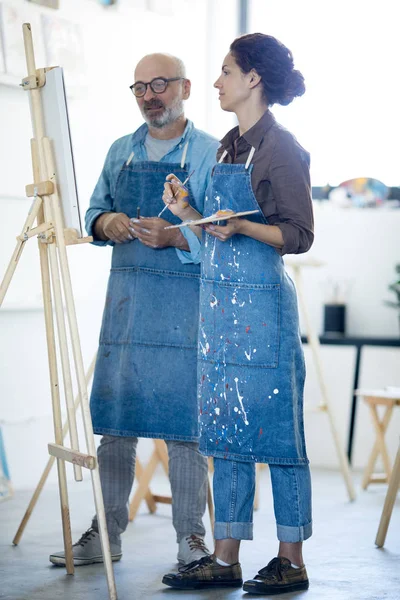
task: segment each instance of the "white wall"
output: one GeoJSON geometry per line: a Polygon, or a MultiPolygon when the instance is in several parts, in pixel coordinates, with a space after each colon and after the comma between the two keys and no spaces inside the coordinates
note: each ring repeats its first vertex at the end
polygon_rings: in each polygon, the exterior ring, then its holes
{"type": "Polygon", "coordinates": [[[313,185],[337,184],[348,179],[365,176],[379,179],[389,186],[399,185],[397,150],[397,144],[400,134],[400,121],[398,117],[398,99],[400,91],[400,80],[396,75],[398,71],[398,2],[391,0],[301,0],[249,0],[250,9],[249,28],[276,37],[292,51],[296,68],[304,74],[306,86],[306,94],[286,107],[277,107],[277,117],[289,130],[294,131],[299,140],[311,154],[311,172],[313,185]]]}
{"type": "MultiPolygon", "coordinates": [[[[94,0],[61,0],[59,11],[29,4],[24,0],[5,0],[4,4],[19,11],[20,21],[32,23],[37,62],[37,67],[47,66],[43,54],[43,41],[40,36],[40,14],[68,20],[81,26],[85,78],[82,86],[67,86],[72,76],[65,74],[71,130],[81,209],[85,213],[91,193],[99,175],[109,146],[118,137],[134,130],[143,122],[129,87],[133,80],[134,65],[144,54],[157,51],[169,52],[184,58],[192,85],[192,94],[186,106],[186,113],[199,127],[221,137],[233,124],[232,115],[220,113],[216,90],[212,91],[212,84],[217,77],[229,44],[236,35],[236,0],[178,0],[151,2],[161,10],[170,8],[169,17],[145,10],[146,0],[120,0],[114,7],[104,8],[94,0]],[[217,33],[216,25],[224,14],[224,34],[217,33]]],[[[15,488],[33,487],[47,458],[47,444],[53,437],[49,390],[39,263],[36,241],[31,240],[24,251],[0,313],[1,344],[0,349],[0,414],[10,470],[15,488]]],[[[0,208],[4,217],[0,222],[0,272],[2,278],[31,202],[24,197],[25,184],[32,182],[31,162],[29,141],[32,134],[28,98],[18,85],[21,80],[0,75],[0,208]]],[[[89,364],[96,350],[110,261],[110,250],[84,246],[68,248],[84,361],[89,364]]],[[[143,440],[142,446],[146,455],[150,444],[143,440]]],[[[55,472],[50,476],[55,481],[55,472]]]]}
{"type": "MultiPolygon", "coordinates": [[[[181,11],[173,16],[158,16],[144,10],[145,2],[122,0],[114,7],[105,9],[92,0],[63,0],[58,12],[15,0],[11,3],[24,12],[23,21],[43,13],[74,21],[81,26],[86,73],[85,84],[70,91],[69,109],[81,206],[84,213],[110,143],[119,136],[134,130],[142,121],[129,90],[135,63],[145,53],[159,50],[178,54],[185,60],[193,85],[192,97],[188,103],[187,114],[200,127],[219,137],[232,126],[232,116],[220,112],[212,83],[217,77],[230,42],[235,36],[237,23],[232,0],[181,0],[181,11]],[[188,22],[197,24],[189,29],[188,22]]],[[[46,445],[53,438],[40,281],[36,242],[31,240],[24,252],[0,315],[1,344],[0,349],[0,413],[11,474],[16,489],[34,487],[47,458],[46,445]]],[[[395,312],[382,306],[399,252],[398,236],[400,212],[346,211],[316,206],[316,239],[313,255],[328,262],[326,268],[305,270],[306,292],[314,323],[320,329],[323,297],[321,283],[327,275],[355,279],[349,299],[349,334],[397,335],[395,312]]],[[[3,217],[0,221],[0,274],[4,273],[30,204],[24,197],[24,186],[32,180],[29,143],[31,128],[27,97],[19,87],[2,85],[0,76],[0,209],[3,217]]],[[[86,245],[68,248],[85,365],[89,364],[96,349],[110,258],[110,251],[86,245]]],[[[345,440],[349,410],[354,350],[324,347],[324,364],[342,436],[345,440]]],[[[398,370],[399,351],[372,349],[367,351],[362,369],[361,385],[400,385],[398,370]]],[[[333,466],[337,464],[325,416],[311,413],[307,417],[310,456],[314,464],[333,466]]],[[[356,466],[364,465],[372,431],[367,416],[360,409],[355,450],[356,466]]],[[[317,404],[319,395],[307,347],[308,376],[307,397],[310,404],[317,404]]],[[[399,420],[395,414],[389,447],[393,453],[399,420]]],[[[142,447],[146,456],[150,445],[144,440],[142,447]]]]}

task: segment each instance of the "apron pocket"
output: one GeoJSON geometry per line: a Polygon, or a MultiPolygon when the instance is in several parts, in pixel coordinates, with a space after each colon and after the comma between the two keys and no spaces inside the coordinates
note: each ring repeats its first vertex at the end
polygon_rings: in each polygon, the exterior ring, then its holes
{"type": "Polygon", "coordinates": [[[231,364],[269,368],[276,368],[278,364],[280,329],[280,284],[249,284],[221,282],[201,280],[201,309],[198,351],[200,359],[231,364]]]}
{"type": "Polygon", "coordinates": [[[107,344],[123,344],[130,342],[130,333],[132,329],[135,299],[135,292],[137,281],[137,273],[135,269],[111,269],[108,285],[104,312],[100,336],[100,343],[107,344]]]}
{"type": "Polygon", "coordinates": [[[100,343],[133,344],[195,348],[197,344],[199,282],[199,275],[139,268],[117,268],[111,270],[104,315],[100,338],[100,343]]]}

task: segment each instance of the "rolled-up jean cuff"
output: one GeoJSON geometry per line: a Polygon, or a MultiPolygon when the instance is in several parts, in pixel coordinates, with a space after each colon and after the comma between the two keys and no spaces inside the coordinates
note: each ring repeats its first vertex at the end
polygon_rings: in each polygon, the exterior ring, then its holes
{"type": "Polygon", "coordinates": [[[277,524],[277,536],[279,541],[288,543],[292,543],[301,542],[307,540],[312,534],[312,522],[311,522],[303,526],[298,527],[284,526],[277,524]]]}
{"type": "Polygon", "coordinates": [[[214,527],[214,538],[217,540],[227,539],[248,540],[253,540],[253,523],[245,522],[215,522],[214,527]]]}

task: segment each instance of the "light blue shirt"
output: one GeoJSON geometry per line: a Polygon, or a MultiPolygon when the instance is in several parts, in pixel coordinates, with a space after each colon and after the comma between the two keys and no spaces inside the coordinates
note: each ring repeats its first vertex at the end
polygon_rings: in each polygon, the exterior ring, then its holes
{"type": "MultiPolygon", "coordinates": [[[[103,212],[114,212],[114,201],[118,176],[123,165],[134,152],[132,161],[147,161],[148,159],[145,143],[148,128],[147,124],[143,124],[136,132],[118,139],[112,144],[106,158],[102,172],[90,200],[90,204],[85,217],[85,223],[88,234],[94,237],[93,226],[94,222],[103,212]]],[[[191,178],[191,190],[198,206],[203,207],[205,195],[211,176],[211,171],[216,162],[216,153],[220,143],[216,139],[202,131],[195,128],[192,122],[188,120],[182,136],[170,151],[161,158],[160,162],[169,162],[180,163],[185,145],[188,141],[186,161],[194,172],[191,178]]],[[[182,263],[200,263],[200,246],[199,238],[187,227],[180,229],[189,243],[190,252],[175,249],[182,263]]],[[[94,239],[93,244],[101,246],[114,244],[113,242],[94,239]]],[[[164,207],[160,196],[160,210],[164,207]]]]}

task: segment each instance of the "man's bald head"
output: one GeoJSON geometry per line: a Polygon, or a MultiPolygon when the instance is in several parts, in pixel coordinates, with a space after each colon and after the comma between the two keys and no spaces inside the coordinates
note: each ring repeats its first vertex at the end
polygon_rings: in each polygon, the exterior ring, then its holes
{"type": "Polygon", "coordinates": [[[166,78],[175,77],[179,77],[186,78],[186,70],[183,62],[179,57],[164,53],[155,53],[144,56],[138,63],[135,70],[135,81],[143,79],[137,76],[137,72],[142,73],[143,70],[156,72],[155,77],[160,76],[161,71],[169,74],[166,78]]]}
{"type": "Polygon", "coordinates": [[[160,129],[170,125],[180,119],[184,118],[183,100],[186,100],[190,94],[190,82],[186,77],[185,68],[182,60],[172,55],[160,53],[155,53],[144,56],[138,63],[135,70],[135,82],[142,82],[148,84],[159,77],[168,80],[174,79],[168,82],[165,91],[161,93],[154,92],[149,85],[147,85],[145,95],[136,99],[139,107],[144,118],[150,127],[160,129]]]}

